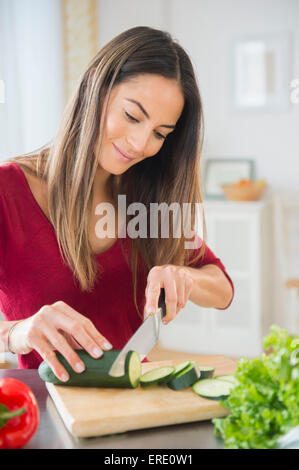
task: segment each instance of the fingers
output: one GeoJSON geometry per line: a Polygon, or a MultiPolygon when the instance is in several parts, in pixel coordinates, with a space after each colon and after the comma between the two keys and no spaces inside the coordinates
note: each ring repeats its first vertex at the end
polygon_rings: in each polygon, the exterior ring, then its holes
{"type": "Polygon", "coordinates": [[[165,298],[166,310],[166,314],[162,321],[165,324],[174,319],[177,313],[178,288],[174,274],[174,267],[168,265],[165,269],[164,280],[165,298]]]}
{"type": "Polygon", "coordinates": [[[148,276],[148,281],[146,291],[146,296],[147,300],[145,310],[149,314],[153,314],[157,311],[159,298],[161,290],[161,287],[164,287],[165,291],[166,316],[162,319],[163,323],[167,323],[170,319],[174,317],[176,313],[177,297],[175,280],[173,274],[173,267],[169,266],[164,267],[162,266],[155,266],[150,272],[148,276]]]}
{"type": "Polygon", "coordinates": [[[183,308],[185,307],[187,300],[186,278],[186,273],[182,270],[178,270],[177,275],[177,279],[178,279],[176,284],[177,286],[177,309],[176,314],[183,308]]]}
{"type": "Polygon", "coordinates": [[[67,341],[65,337],[55,329],[52,325],[45,323],[43,326],[43,334],[47,339],[53,347],[53,348],[62,354],[71,366],[75,372],[80,373],[86,368],[84,363],[77,354],[67,341]]]}
{"type": "Polygon", "coordinates": [[[73,336],[68,333],[63,331],[64,330],[59,330],[60,333],[64,336],[66,340],[73,349],[83,349],[81,345],[73,338],[73,336]]]}
{"type": "Polygon", "coordinates": [[[65,382],[70,378],[68,373],[59,360],[58,360],[54,350],[49,346],[46,340],[41,337],[37,337],[35,341],[34,348],[40,355],[43,359],[45,361],[48,363],[56,377],[61,381],[65,382]]]}
{"type": "Polygon", "coordinates": [[[68,379],[68,373],[56,357],[55,350],[62,354],[75,372],[80,373],[85,369],[85,365],[77,354],[75,350],[84,348],[93,358],[100,358],[103,354],[103,349],[107,350],[113,347],[101,333],[100,333],[89,319],[80,314],[63,302],[56,302],[55,304],[42,307],[30,320],[30,326],[26,332],[26,341],[28,346],[32,349],[36,349],[43,358],[50,366],[57,377],[63,381],[68,379]]]}
{"type": "Polygon", "coordinates": [[[147,304],[146,302],[145,310],[147,314],[153,314],[157,311],[158,305],[158,301],[161,289],[161,285],[160,280],[154,277],[149,280],[146,290],[147,304]]]}
{"type": "Polygon", "coordinates": [[[90,320],[79,313],[63,302],[56,302],[53,306],[64,314],[58,317],[57,316],[56,326],[61,329],[72,335],[77,343],[79,343],[92,357],[97,358],[101,357],[103,354],[103,350],[108,350],[112,348],[112,346],[109,342],[96,328],[90,320]]]}
{"type": "Polygon", "coordinates": [[[156,312],[158,308],[158,304],[161,288],[164,287],[165,293],[166,314],[162,321],[166,324],[173,320],[180,310],[185,307],[191,292],[193,284],[193,280],[190,274],[183,267],[171,265],[164,266],[156,266],[152,268],[148,276],[146,291],[146,297],[145,314],[152,314],[156,312]]]}
{"type": "Polygon", "coordinates": [[[34,320],[31,328],[28,334],[28,343],[33,349],[37,350],[42,357],[50,366],[55,374],[60,380],[64,381],[68,380],[69,376],[66,370],[57,358],[54,350],[56,350],[62,354],[76,373],[80,373],[85,369],[85,365],[63,335],[59,331],[43,318],[41,316],[37,316],[34,320]]]}

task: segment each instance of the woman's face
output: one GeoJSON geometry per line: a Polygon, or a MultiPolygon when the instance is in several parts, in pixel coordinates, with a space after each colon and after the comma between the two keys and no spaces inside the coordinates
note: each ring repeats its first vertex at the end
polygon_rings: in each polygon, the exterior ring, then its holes
{"type": "Polygon", "coordinates": [[[184,107],[184,99],[181,89],[175,80],[165,78],[158,75],[147,74],[135,77],[127,82],[117,85],[112,89],[108,105],[105,125],[103,142],[100,151],[96,152],[100,167],[109,173],[116,175],[122,174],[130,167],[146,158],[156,155],[162,146],[166,137],[173,131],[184,107]]]}

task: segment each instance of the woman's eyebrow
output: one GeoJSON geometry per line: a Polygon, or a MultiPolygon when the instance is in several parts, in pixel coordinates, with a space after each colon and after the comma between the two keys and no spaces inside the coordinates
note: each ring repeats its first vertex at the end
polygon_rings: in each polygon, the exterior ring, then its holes
{"type": "MultiPolygon", "coordinates": [[[[126,100],[131,102],[137,105],[143,113],[149,120],[150,118],[150,117],[146,110],[144,108],[141,104],[141,103],[135,100],[127,98],[125,98],[126,100]]],[[[175,128],[175,125],[162,125],[158,127],[163,127],[173,129],[175,128]]]]}

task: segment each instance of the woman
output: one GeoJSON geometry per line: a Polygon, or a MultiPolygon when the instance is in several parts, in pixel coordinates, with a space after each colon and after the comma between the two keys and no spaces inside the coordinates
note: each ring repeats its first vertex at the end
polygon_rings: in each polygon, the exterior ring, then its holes
{"type": "MultiPolygon", "coordinates": [[[[199,180],[199,144],[202,127],[202,107],[192,65],[185,51],[167,33],[147,27],[136,27],[122,33],[103,47],[90,63],[80,80],[78,88],[65,111],[57,134],[51,145],[36,153],[13,158],[0,166],[0,307],[5,319],[0,326],[0,337],[6,349],[19,355],[19,368],[35,368],[45,359],[59,379],[68,381],[68,374],[55,355],[55,350],[63,354],[76,372],[81,373],[85,367],[74,350],[83,347],[92,357],[99,357],[110,348],[121,349],[143,321],[143,314],[154,314],[157,309],[160,290],[164,286],[167,311],[165,323],[172,321],[189,299],[200,306],[226,309],[233,297],[233,285],[221,262],[203,242],[194,250],[185,250],[185,237],[150,237],[148,228],[146,237],[100,236],[96,226],[100,222],[97,209],[101,203],[109,203],[116,211],[107,224],[129,223],[132,218],[128,213],[123,221],[118,218],[118,195],[125,195],[127,205],[138,202],[150,210],[150,203],[199,203],[201,199],[199,180]]],[[[196,212],[192,209],[190,217],[191,227],[195,228],[196,212]]],[[[144,220],[150,221],[149,211],[144,220]]]]}

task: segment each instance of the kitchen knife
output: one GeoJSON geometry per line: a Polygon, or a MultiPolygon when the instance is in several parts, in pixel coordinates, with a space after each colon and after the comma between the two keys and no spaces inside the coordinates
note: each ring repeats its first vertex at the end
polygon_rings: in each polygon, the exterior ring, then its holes
{"type": "Polygon", "coordinates": [[[154,314],[148,315],[141,325],[129,340],[119,354],[113,363],[108,373],[112,376],[116,377],[124,375],[124,365],[126,356],[129,351],[135,351],[139,354],[141,362],[145,357],[151,351],[159,337],[160,326],[162,318],[166,315],[165,292],[162,287],[158,303],[158,311],[154,314]]]}

